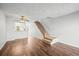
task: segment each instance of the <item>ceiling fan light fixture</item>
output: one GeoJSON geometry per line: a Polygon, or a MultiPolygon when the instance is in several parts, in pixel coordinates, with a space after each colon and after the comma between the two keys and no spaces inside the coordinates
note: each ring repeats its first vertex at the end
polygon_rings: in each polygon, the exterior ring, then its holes
{"type": "Polygon", "coordinates": [[[20,19],[21,22],[29,21],[27,17],[25,16],[21,16],[20,19]]]}

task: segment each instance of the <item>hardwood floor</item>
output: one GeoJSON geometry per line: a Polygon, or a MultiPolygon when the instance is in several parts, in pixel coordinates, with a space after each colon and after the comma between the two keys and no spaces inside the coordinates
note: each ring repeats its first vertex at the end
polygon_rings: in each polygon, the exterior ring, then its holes
{"type": "Polygon", "coordinates": [[[23,39],[18,39],[11,41],[6,42],[6,43],[2,49],[1,48],[0,55],[3,56],[79,56],[79,48],[78,48],[71,46],[68,45],[63,43],[58,42],[50,46],[51,45],[44,43],[41,39],[35,38],[26,39],[28,38],[21,38],[23,39]]]}

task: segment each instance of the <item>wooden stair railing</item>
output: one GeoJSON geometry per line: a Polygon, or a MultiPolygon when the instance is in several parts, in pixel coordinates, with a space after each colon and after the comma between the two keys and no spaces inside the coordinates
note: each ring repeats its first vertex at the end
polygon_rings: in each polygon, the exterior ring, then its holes
{"type": "Polygon", "coordinates": [[[42,34],[43,35],[43,39],[42,40],[46,43],[51,44],[49,43],[53,42],[51,41],[57,37],[51,36],[47,33],[49,32],[47,32],[42,24],[43,23],[38,22],[40,21],[35,21],[35,23],[38,28],[42,34]]]}

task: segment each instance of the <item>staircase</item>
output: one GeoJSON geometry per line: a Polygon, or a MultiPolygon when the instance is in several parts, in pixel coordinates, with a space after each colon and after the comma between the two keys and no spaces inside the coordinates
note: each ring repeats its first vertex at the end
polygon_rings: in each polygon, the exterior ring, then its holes
{"type": "Polygon", "coordinates": [[[43,35],[43,39],[42,39],[45,43],[50,44],[52,44],[50,43],[54,40],[53,39],[57,38],[53,36],[50,36],[42,24],[43,23],[38,22],[40,21],[35,21],[35,23],[39,30],[42,34],[43,35]]]}

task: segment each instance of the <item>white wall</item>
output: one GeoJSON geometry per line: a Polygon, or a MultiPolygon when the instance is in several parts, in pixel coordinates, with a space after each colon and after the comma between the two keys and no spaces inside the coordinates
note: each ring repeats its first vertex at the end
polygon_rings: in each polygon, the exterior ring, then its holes
{"type": "Polygon", "coordinates": [[[4,44],[5,44],[6,40],[6,25],[5,16],[1,10],[0,11],[0,47],[1,49],[4,44]]]}
{"type": "Polygon", "coordinates": [[[56,35],[57,39],[58,42],[62,42],[68,44],[79,47],[79,12],[77,12],[67,15],[56,18],[53,18],[49,17],[42,20],[42,22],[44,25],[47,31],[51,34],[52,34],[56,35]]]}
{"type": "Polygon", "coordinates": [[[22,38],[26,38],[27,36],[27,28],[25,31],[17,32],[15,29],[15,23],[16,21],[14,20],[18,20],[14,17],[8,16],[7,19],[7,41],[17,39],[22,38]]]}

